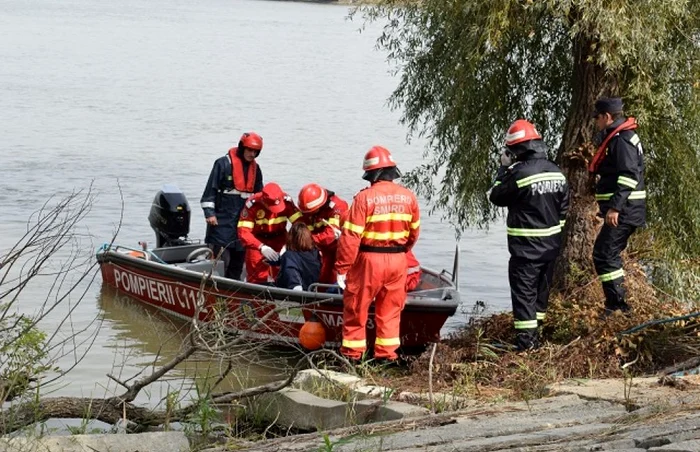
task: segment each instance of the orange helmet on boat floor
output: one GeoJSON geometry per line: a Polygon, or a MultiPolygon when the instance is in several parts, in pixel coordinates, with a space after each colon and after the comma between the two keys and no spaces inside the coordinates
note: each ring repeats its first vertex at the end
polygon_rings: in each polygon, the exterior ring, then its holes
{"type": "Polygon", "coordinates": [[[511,146],[528,141],[535,140],[541,140],[542,138],[535,128],[533,124],[526,120],[522,119],[518,119],[511,124],[506,133],[505,140],[505,146],[511,146]]]}
{"type": "Polygon", "coordinates": [[[326,202],[328,198],[327,190],[315,183],[309,183],[302,187],[299,193],[298,202],[299,209],[304,213],[311,213],[316,211],[322,207],[326,202]]]}

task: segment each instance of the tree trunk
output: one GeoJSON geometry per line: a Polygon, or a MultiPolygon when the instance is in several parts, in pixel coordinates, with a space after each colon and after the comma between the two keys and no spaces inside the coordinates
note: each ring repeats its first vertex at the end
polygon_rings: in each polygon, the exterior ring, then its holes
{"type": "Polygon", "coordinates": [[[595,42],[580,35],[572,42],[572,50],[574,54],[572,97],[571,104],[557,158],[567,179],[571,189],[571,202],[564,232],[562,250],[555,270],[554,285],[555,291],[566,293],[573,288],[579,287],[589,282],[595,273],[592,260],[593,245],[599,228],[602,223],[597,216],[598,209],[594,196],[594,178],[589,175],[587,166],[595,150],[591,140],[595,132],[591,117],[596,99],[603,95],[612,96],[618,93],[618,84],[614,77],[605,73],[604,69],[592,62],[595,42]]]}

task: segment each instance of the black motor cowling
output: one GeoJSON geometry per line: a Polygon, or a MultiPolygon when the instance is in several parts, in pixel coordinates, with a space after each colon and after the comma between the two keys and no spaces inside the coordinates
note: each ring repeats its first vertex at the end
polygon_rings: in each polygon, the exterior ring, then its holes
{"type": "Polygon", "coordinates": [[[179,188],[174,185],[164,185],[160,191],[155,196],[149,215],[149,222],[156,235],[156,246],[159,247],[177,246],[187,244],[187,236],[189,233],[191,209],[184,194],[179,188]]]}

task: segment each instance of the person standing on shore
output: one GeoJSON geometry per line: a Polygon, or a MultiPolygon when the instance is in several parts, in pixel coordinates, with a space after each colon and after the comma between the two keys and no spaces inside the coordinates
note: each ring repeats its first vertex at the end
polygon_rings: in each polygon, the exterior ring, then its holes
{"type": "Polygon", "coordinates": [[[626,301],[626,292],[624,286],[624,272],[620,253],[626,248],[630,237],[638,227],[644,226],[646,222],[646,193],[645,189],[643,151],[641,141],[635,130],[638,126],[634,117],[626,118],[623,113],[623,101],[619,98],[601,98],[596,101],[593,116],[599,131],[598,140],[598,149],[589,166],[589,171],[597,176],[595,196],[599,206],[599,215],[604,218],[604,223],[597,237],[593,252],[593,261],[605,295],[605,316],[617,311],[628,311],[630,308],[626,301]]]}
{"type": "Polygon", "coordinates": [[[418,203],[414,193],[393,182],[401,176],[390,152],[384,147],[374,146],[366,153],[363,161],[364,179],[372,184],[356,194],[346,217],[339,240],[336,261],[337,278],[339,286],[343,289],[343,335],[341,353],[351,361],[359,362],[367,348],[366,329],[369,308],[374,300],[375,312],[376,337],[374,345],[374,358],[378,361],[395,362],[398,358],[397,350],[400,345],[400,316],[406,301],[407,253],[417,241],[419,235],[420,219],[418,203]]]}
{"type": "Polygon", "coordinates": [[[546,158],[547,147],[533,124],[522,118],[512,123],[507,131],[505,141],[506,149],[501,156],[501,165],[489,198],[492,203],[501,207],[508,207],[507,228],[508,246],[511,257],[509,261],[509,276],[517,350],[524,351],[539,347],[538,325],[545,319],[555,260],[560,252],[563,228],[569,205],[569,188],[565,177],[557,165],[546,158]]]}

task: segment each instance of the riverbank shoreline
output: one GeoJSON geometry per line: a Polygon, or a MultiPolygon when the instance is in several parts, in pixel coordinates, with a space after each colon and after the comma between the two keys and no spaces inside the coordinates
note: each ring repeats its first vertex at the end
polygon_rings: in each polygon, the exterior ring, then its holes
{"type": "MultiPolygon", "coordinates": [[[[437,451],[441,450],[480,451],[530,450],[543,451],[564,451],[625,450],[629,452],[654,451],[700,451],[700,415],[696,412],[700,405],[700,385],[697,377],[684,377],[671,380],[650,377],[631,380],[609,379],[561,382],[551,386],[547,397],[527,401],[479,403],[462,410],[295,436],[291,437],[236,445],[242,450],[273,452],[312,450],[355,451],[437,451]]],[[[224,452],[225,448],[210,448],[206,452],[224,452]]]]}
{"type": "MultiPolygon", "coordinates": [[[[473,400],[464,408],[437,413],[416,411],[401,418],[369,423],[355,423],[337,428],[321,428],[314,432],[258,441],[228,438],[223,446],[204,446],[183,431],[157,432],[133,434],[110,434],[5,438],[0,439],[0,451],[16,450],[54,452],[82,451],[88,449],[118,452],[150,452],[164,449],[180,451],[226,452],[232,450],[246,450],[266,452],[319,451],[330,450],[338,452],[364,451],[403,452],[452,450],[469,451],[563,451],[576,452],[606,450],[634,452],[683,452],[700,451],[700,376],[691,375],[681,377],[573,380],[562,381],[549,386],[545,397],[530,400],[512,401],[501,400],[481,401],[473,400]]],[[[337,380],[359,382],[354,375],[336,373],[330,377],[337,380]]],[[[297,412],[297,417],[306,416],[297,412]]]]}

